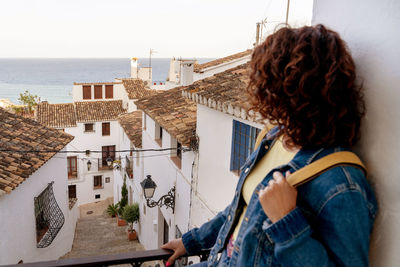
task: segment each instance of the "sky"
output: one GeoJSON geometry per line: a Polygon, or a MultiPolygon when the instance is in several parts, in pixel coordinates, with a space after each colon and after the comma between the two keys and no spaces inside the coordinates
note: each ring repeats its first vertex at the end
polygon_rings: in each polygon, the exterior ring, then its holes
{"type": "MultiPolygon", "coordinates": [[[[156,51],[153,57],[199,57],[214,58],[221,57],[249,49],[255,41],[256,23],[267,18],[267,30],[264,35],[273,30],[279,22],[285,22],[287,0],[150,0],[144,1],[128,0],[0,0],[0,58],[21,57],[76,58],[91,58],[95,57],[106,58],[148,57],[150,48],[156,51]]],[[[289,23],[293,26],[299,26],[310,23],[312,12],[312,0],[290,0],[289,23]]]]}

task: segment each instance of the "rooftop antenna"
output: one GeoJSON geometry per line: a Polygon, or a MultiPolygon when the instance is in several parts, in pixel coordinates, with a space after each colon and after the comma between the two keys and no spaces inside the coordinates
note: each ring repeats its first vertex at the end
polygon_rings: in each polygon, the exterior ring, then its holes
{"type": "Polygon", "coordinates": [[[288,21],[289,13],[290,0],[287,0],[287,5],[286,18],[286,22],[285,20],[286,25],[288,25],[288,21]]]}
{"type": "Polygon", "coordinates": [[[154,51],[156,50],[150,48],[149,55],[149,81],[151,78],[151,58],[152,54],[156,53],[158,51],[154,51]]]}

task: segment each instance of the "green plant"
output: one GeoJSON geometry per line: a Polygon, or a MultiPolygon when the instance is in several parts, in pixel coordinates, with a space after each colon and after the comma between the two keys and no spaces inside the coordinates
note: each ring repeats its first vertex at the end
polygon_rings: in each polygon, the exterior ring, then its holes
{"type": "Polygon", "coordinates": [[[117,204],[110,204],[107,209],[107,212],[110,216],[115,217],[117,215],[119,206],[119,203],[115,203],[117,204]]]}
{"type": "Polygon", "coordinates": [[[129,230],[132,231],[133,231],[133,223],[138,222],[140,214],[139,209],[139,205],[138,203],[134,203],[131,205],[127,205],[124,207],[122,216],[124,220],[126,220],[129,224],[129,230]]]}
{"type": "Polygon", "coordinates": [[[128,192],[126,184],[126,179],[124,176],[124,181],[121,190],[121,199],[119,203],[119,210],[118,214],[122,216],[122,213],[124,208],[128,203],[128,192]]]}
{"type": "Polygon", "coordinates": [[[40,98],[36,95],[31,94],[27,89],[24,93],[20,93],[20,97],[18,99],[20,103],[26,106],[28,112],[30,113],[32,112],[34,107],[37,106],[37,105],[40,100],[40,98]]]}

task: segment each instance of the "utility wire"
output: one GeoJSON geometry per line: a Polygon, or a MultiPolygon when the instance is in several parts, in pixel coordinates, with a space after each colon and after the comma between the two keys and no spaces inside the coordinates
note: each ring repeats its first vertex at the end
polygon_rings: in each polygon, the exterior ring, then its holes
{"type": "Polygon", "coordinates": [[[4,149],[0,149],[0,152],[6,152],[27,153],[53,153],[51,152],[60,153],[83,153],[88,154],[92,153],[115,152],[152,152],[163,151],[180,150],[183,152],[191,151],[191,149],[189,148],[184,148],[180,147],[182,148],[170,148],[150,149],[137,149],[117,150],[109,150],[105,151],[95,150],[82,150],[84,151],[78,150],[73,150],[65,151],[67,150],[62,151],[58,150],[22,150],[4,149]]]}

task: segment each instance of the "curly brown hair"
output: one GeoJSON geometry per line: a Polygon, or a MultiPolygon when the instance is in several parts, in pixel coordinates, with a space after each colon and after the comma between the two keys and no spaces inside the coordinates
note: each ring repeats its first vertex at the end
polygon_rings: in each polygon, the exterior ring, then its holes
{"type": "Polygon", "coordinates": [[[247,90],[251,106],[250,110],[258,112],[272,123],[281,126],[283,134],[287,136],[291,144],[305,148],[337,146],[351,146],[355,144],[359,137],[360,122],[365,112],[365,105],[363,100],[362,87],[356,83],[355,65],[349,51],[344,42],[337,33],[321,25],[296,28],[283,27],[271,35],[261,44],[254,49],[250,65],[250,80],[247,90]]]}

